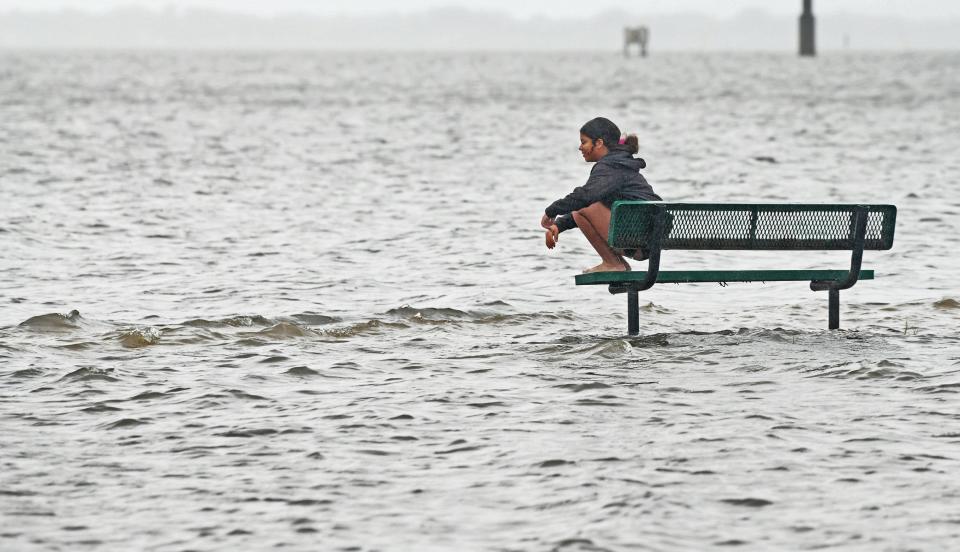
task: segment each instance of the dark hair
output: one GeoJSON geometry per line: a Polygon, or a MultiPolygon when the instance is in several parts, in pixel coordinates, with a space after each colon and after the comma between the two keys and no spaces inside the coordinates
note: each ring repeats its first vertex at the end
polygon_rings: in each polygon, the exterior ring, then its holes
{"type": "Polygon", "coordinates": [[[601,117],[597,117],[587,122],[581,127],[580,132],[588,137],[592,140],[602,139],[608,148],[619,143],[619,139],[621,134],[620,130],[611,120],[601,117]]]}
{"type": "Polygon", "coordinates": [[[636,134],[631,134],[626,137],[624,143],[620,146],[622,147],[631,154],[635,154],[639,152],[639,142],[638,138],[636,134]]]}
{"type": "Polygon", "coordinates": [[[639,143],[636,135],[631,135],[627,136],[624,144],[620,144],[621,130],[611,121],[603,117],[598,117],[589,121],[581,127],[580,132],[588,137],[592,140],[602,139],[607,148],[611,151],[618,150],[626,151],[632,154],[639,152],[639,143]]]}

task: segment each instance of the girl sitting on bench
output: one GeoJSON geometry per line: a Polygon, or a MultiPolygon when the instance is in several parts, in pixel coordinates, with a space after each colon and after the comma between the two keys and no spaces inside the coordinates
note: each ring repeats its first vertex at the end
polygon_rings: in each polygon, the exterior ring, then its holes
{"type": "MultiPolygon", "coordinates": [[[[644,159],[632,156],[639,151],[637,135],[630,135],[621,141],[621,132],[615,124],[606,118],[598,117],[586,123],[580,130],[580,151],[585,161],[595,163],[586,183],[547,207],[540,223],[546,230],[546,245],[550,250],[555,247],[560,233],[571,228],[578,227],[602,259],[602,263],[582,272],[630,271],[630,266],[622,256],[607,244],[611,215],[610,208],[615,200],[629,200],[662,201],[638,171],[646,166],[644,159]]],[[[638,249],[632,258],[639,260],[644,258],[642,251],[638,249]]]]}

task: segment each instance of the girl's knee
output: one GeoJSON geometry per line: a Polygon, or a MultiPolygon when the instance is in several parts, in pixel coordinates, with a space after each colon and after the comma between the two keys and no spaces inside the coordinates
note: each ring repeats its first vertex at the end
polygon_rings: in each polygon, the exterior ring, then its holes
{"type": "Polygon", "coordinates": [[[595,202],[584,208],[580,210],[583,214],[588,216],[592,213],[597,213],[606,210],[608,211],[610,209],[602,202],[595,202]]]}
{"type": "Polygon", "coordinates": [[[580,219],[589,218],[592,216],[595,216],[601,213],[603,209],[607,209],[606,205],[601,202],[595,202],[586,207],[585,207],[572,213],[576,221],[578,216],[580,219]]]}

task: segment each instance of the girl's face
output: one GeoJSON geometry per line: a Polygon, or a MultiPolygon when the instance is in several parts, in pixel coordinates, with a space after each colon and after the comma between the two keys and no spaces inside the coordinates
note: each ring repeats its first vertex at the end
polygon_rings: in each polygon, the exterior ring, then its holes
{"type": "Polygon", "coordinates": [[[586,135],[582,133],[580,135],[580,145],[579,149],[585,161],[590,162],[596,162],[609,152],[601,139],[593,140],[586,135]]]}

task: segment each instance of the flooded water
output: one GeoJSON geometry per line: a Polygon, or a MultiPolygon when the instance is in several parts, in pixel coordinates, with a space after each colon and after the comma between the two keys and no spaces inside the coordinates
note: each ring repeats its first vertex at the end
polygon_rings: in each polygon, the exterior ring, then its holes
{"type": "MultiPolygon", "coordinates": [[[[0,550],[404,550],[585,551],[742,549],[945,550],[960,546],[960,285],[960,157],[960,54],[830,55],[807,61],[784,55],[670,54],[638,60],[603,54],[419,54],[7,53],[0,62],[0,550]],[[626,337],[625,297],[574,283],[573,276],[598,261],[579,232],[564,233],[556,250],[547,252],[538,223],[544,206],[584,181],[590,169],[577,154],[579,126],[600,114],[639,134],[649,182],[668,201],[892,202],[900,208],[894,249],[866,252],[864,265],[878,275],[841,294],[841,331],[827,332],[827,297],[802,283],[661,285],[641,294],[641,336],[626,337]]],[[[850,262],[843,252],[668,252],[662,268],[846,268],[850,262]]]]}

